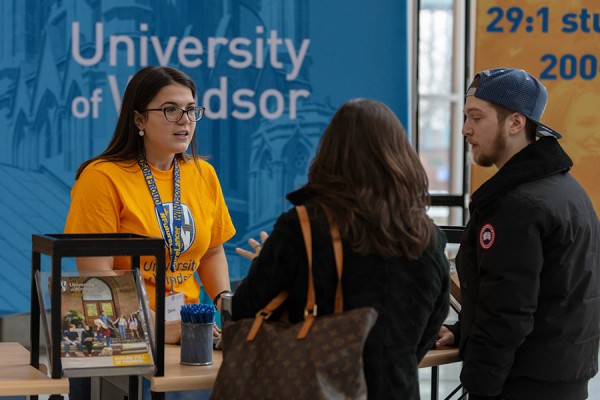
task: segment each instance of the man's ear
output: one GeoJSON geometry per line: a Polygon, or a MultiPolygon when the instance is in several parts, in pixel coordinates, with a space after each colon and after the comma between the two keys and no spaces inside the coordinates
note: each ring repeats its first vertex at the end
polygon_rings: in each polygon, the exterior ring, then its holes
{"type": "Polygon", "coordinates": [[[527,121],[526,117],[523,114],[517,112],[513,113],[509,116],[510,124],[510,133],[516,133],[520,131],[525,129],[527,121]]]}

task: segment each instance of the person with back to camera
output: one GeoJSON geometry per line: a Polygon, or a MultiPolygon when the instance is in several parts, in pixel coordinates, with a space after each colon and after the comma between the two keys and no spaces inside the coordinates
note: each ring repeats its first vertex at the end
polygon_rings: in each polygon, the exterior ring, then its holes
{"type": "Polygon", "coordinates": [[[461,380],[471,399],[542,400],[580,400],[588,397],[588,381],[597,373],[600,329],[600,223],[586,192],[569,173],[572,163],[557,141],[562,135],[539,122],[547,101],[546,88],[525,70],[497,68],[478,73],[468,89],[464,108],[465,120],[462,133],[471,146],[474,160],[478,165],[498,167],[499,171],[473,193],[469,207],[470,218],[461,241],[456,263],[461,286],[462,308],[458,324],[441,328],[437,345],[458,344],[463,362],[461,380]]]}
{"type": "MultiPolygon", "coordinates": [[[[208,295],[214,297],[230,289],[228,267],[223,246],[235,233],[216,173],[211,165],[199,158],[196,148],[196,124],[203,116],[204,108],[196,104],[196,90],[193,81],[184,73],[174,68],[149,66],[138,71],[130,80],[124,94],[114,134],[107,148],[99,155],[84,162],[77,171],[75,184],[71,192],[71,205],[65,227],[65,233],[132,233],[147,236],[164,238],[167,255],[166,295],[174,298],[166,300],[174,306],[199,302],[200,284],[194,276],[196,271],[208,295]]],[[[131,270],[130,257],[114,257],[81,257],[76,260],[78,270],[131,270]]],[[[140,264],[152,310],[155,302],[154,257],[141,257],[140,264]]],[[[175,344],[180,338],[180,321],[167,321],[164,341],[175,344]]]]}
{"type": "MultiPolygon", "coordinates": [[[[307,185],[286,197],[295,205],[306,205],[311,222],[314,254],[313,267],[319,315],[332,314],[337,278],[329,227],[323,208],[328,210],[339,227],[344,248],[342,285],[345,310],[368,306],[375,307],[379,316],[367,339],[363,353],[365,374],[369,399],[420,399],[417,365],[434,343],[449,308],[449,268],[444,252],[446,238],[425,213],[429,203],[427,176],[417,155],[410,145],[403,127],[392,111],[382,103],[365,99],[355,99],[346,103],[335,113],[320,142],[317,153],[310,167],[307,185]]],[[[307,289],[307,258],[297,212],[292,209],[279,217],[270,236],[263,233],[264,249],[253,238],[249,241],[255,252],[237,249],[240,254],[254,259],[248,274],[236,290],[232,300],[232,316],[234,320],[252,317],[283,289],[290,289],[290,295],[285,306],[291,322],[303,321],[307,289]]]]}
{"type": "Polygon", "coordinates": [[[104,325],[106,325],[107,329],[109,327],[109,323],[110,319],[109,318],[104,310],[100,311],[99,319],[101,320],[104,325]]]}

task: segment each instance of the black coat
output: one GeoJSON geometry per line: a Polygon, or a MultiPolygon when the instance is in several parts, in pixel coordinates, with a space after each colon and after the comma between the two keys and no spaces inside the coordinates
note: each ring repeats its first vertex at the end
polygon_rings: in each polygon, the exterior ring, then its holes
{"type": "MultiPolygon", "coordinates": [[[[427,250],[419,260],[411,261],[399,257],[386,260],[377,256],[360,256],[344,248],[344,262],[342,282],[345,310],[368,306],[374,307],[379,314],[376,324],[369,334],[364,351],[364,366],[369,399],[419,399],[419,390],[417,365],[435,341],[440,327],[448,312],[449,302],[449,287],[448,264],[444,254],[445,240],[441,231],[436,245],[427,250]]],[[[237,289],[233,298],[233,319],[252,317],[283,289],[290,288],[290,296],[286,303],[291,323],[301,321],[306,300],[307,286],[307,260],[297,212],[293,209],[280,216],[259,257],[254,260],[247,277],[237,289]]],[[[321,209],[308,200],[305,191],[298,191],[288,198],[296,204],[305,202],[310,216],[313,241],[313,263],[316,297],[319,315],[331,314],[333,310],[335,290],[337,279],[329,227],[321,209]]]]}
{"type": "Polygon", "coordinates": [[[578,400],[587,398],[587,381],[597,373],[598,346],[600,334],[600,223],[587,194],[569,172],[572,162],[554,138],[542,138],[520,151],[474,193],[470,206],[471,216],[456,259],[462,292],[460,349],[464,364],[460,379],[468,391],[476,395],[497,396],[501,394],[508,399],[578,400]]]}

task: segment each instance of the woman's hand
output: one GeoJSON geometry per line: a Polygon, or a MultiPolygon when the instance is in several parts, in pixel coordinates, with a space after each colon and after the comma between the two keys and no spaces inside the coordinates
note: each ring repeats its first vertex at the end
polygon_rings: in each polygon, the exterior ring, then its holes
{"type": "Polygon", "coordinates": [[[235,250],[237,254],[242,256],[250,260],[252,260],[258,256],[264,244],[268,237],[268,235],[265,231],[261,231],[260,234],[261,243],[252,238],[248,239],[248,242],[253,251],[249,251],[241,248],[236,248],[235,250]]]}
{"type": "Polygon", "coordinates": [[[220,338],[221,336],[221,328],[220,330],[216,323],[214,323],[213,326],[213,338],[220,338]]]}
{"type": "Polygon", "coordinates": [[[439,335],[439,339],[436,341],[435,346],[437,348],[443,348],[449,346],[453,346],[455,340],[454,335],[451,330],[446,327],[447,326],[443,326],[440,328],[439,335]]]}

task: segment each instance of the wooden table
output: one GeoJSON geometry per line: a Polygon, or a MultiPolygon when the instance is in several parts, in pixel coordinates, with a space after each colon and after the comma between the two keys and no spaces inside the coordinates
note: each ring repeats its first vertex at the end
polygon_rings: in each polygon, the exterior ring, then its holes
{"type": "Polygon", "coordinates": [[[419,364],[419,368],[434,367],[442,365],[461,361],[458,352],[458,348],[443,348],[445,349],[433,350],[428,351],[424,358],[423,358],[419,364]]]}
{"type": "MultiPolygon", "coordinates": [[[[421,361],[418,368],[422,368],[431,367],[431,393],[430,400],[438,400],[439,396],[439,371],[438,366],[461,361],[459,354],[458,348],[443,348],[445,349],[434,350],[430,350],[421,361]]],[[[452,393],[449,397],[451,397],[456,391],[460,390],[460,385],[452,393]]]]}
{"type": "Polygon", "coordinates": [[[0,396],[23,396],[47,394],[67,394],[69,390],[68,380],[64,378],[60,379],[52,379],[42,372],[30,365],[30,355],[28,350],[20,344],[15,342],[0,342],[0,396]]]}
{"type": "MultiPolygon", "coordinates": [[[[150,380],[152,392],[164,392],[188,390],[212,389],[219,369],[222,362],[222,351],[213,351],[213,364],[209,366],[188,366],[180,364],[180,347],[175,345],[165,345],[165,376],[160,377],[152,376],[145,377],[150,380]]],[[[429,367],[436,368],[441,365],[452,363],[460,361],[458,354],[458,349],[452,348],[437,350],[430,350],[426,355],[419,365],[419,369],[429,367]]],[[[433,384],[433,372],[432,374],[432,388],[433,384]]]]}
{"type": "Polygon", "coordinates": [[[164,364],[165,376],[160,377],[154,376],[147,376],[151,383],[151,390],[155,392],[165,392],[185,390],[191,390],[210,389],[213,387],[217,374],[222,362],[222,351],[213,351],[213,364],[208,366],[189,366],[180,364],[180,346],[174,345],[165,345],[165,357],[164,364]]]}

